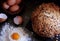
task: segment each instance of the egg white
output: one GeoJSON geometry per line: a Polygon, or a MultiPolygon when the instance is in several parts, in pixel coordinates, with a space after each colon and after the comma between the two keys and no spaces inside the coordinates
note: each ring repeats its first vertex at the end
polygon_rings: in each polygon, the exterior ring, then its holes
{"type": "Polygon", "coordinates": [[[9,24],[5,24],[5,27],[4,25],[1,32],[0,41],[31,41],[31,36],[30,38],[28,33],[26,33],[26,31],[22,28],[20,27],[14,28],[14,26],[9,26],[9,24]],[[15,33],[15,32],[19,34],[20,38],[17,40],[13,40],[11,37],[12,34],[15,33]]]}

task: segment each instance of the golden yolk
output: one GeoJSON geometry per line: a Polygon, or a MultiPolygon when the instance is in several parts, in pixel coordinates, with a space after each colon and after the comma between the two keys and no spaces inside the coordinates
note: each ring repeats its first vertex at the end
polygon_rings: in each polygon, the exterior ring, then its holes
{"type": "Polygon", "coordinates": [[[19,35],[18,33],[13,33],[11,36],[12,39],[17,40],[18,40],[20,36],[19,35]]]}

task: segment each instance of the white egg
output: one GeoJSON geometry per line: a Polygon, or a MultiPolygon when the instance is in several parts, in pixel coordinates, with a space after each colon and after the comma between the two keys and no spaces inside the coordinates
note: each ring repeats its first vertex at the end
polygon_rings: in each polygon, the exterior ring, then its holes
{"type": "Polygon", "coordinates": [[[6,24],[5,26],[4,25],[1,32],[1,35],[0,38],[2,41],[31,41],[31,37],[29,37],[29,34],[23,28],[20,27],[14,28],[14,26],[10,26],[9,24],[6,24]],[[11,37],[11,36],[13,36],[11,37]],[[12,38],[13,37],[13,38],[12,38]]]}

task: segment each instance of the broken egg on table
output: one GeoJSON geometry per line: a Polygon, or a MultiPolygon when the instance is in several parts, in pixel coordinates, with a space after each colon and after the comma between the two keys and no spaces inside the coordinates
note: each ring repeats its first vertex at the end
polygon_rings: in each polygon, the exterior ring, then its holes
{"type": "Polygon", "coordinates": [[[13,20],[16,25],[22,24],[23,20],[24,19],[20,16],[16,16],[13,20]]]}
{"type": "Polygon", "coordinates": [[[0,40],[5,41],[31,41],[32,40],[29,34],[29,32],[25,31],[27,30],[21,27],[19,27],[11,26],[10,24],[6,24],[2,26],[2,30],[1,33],[0,40]]]}
{"type": "Polygon", "coordinates": [[[3,13],[0,13],[0,23],[1,23],[5,21],[6,21],[7,17],[7,15],[3,13]]]}

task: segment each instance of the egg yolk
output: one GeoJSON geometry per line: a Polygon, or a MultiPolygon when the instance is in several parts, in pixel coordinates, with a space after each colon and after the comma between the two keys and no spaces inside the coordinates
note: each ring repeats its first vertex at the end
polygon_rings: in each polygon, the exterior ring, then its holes
{"type": "Polygon", "coordinates": [[[18,33],[13,33],[11,36],[12,39],[14,40],[18,40],[20,36],[19,35],[18,33]]]}

